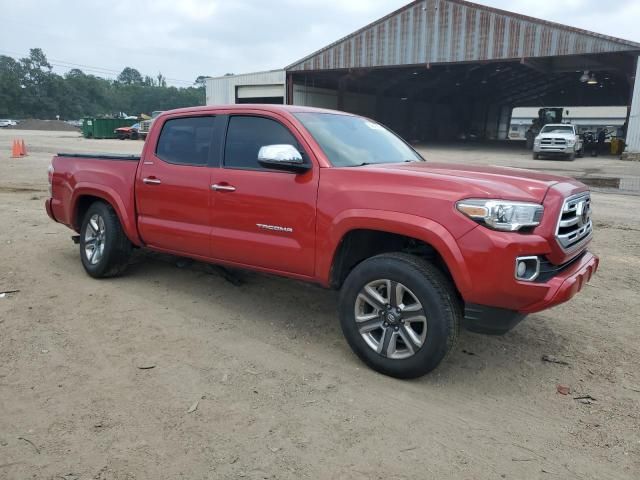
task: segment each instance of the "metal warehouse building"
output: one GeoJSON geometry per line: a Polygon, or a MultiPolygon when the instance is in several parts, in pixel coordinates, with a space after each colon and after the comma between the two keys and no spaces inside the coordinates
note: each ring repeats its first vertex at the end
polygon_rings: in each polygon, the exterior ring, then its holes
{"type": "Polygon", "coordinates": [[[485,138],[506,138],[512,109],[519,106],[612,106],[629,106],[630,116],[627,127],[628,150],[640,153],[640,85],[634,88],[638,77],[640,44],[595,33],[458,0],[419,0],[411,3],[279,71],[211,79],[208,84],[208,103],[238,103],[276,97],[276,87],[284,89],[283,102],[344,110],[375,118],[411,140],[447,140],[466,132],[477,132],[485,138]],[[266,82],[245,83],[248,77],[266,75],[274,76],[266,82]],[[227,96],[213,95],[222,82],[228,82],[227,96]],[[260,86],[271,86],[271,97],[266,97],[260,86]],[[276,74],[281,79],[273,84],[276,74]]]}

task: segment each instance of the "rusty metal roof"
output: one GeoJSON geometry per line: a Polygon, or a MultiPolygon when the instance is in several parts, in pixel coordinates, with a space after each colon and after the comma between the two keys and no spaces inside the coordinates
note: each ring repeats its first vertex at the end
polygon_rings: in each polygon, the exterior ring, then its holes
{"type": "Polygon", "coordinates": [[[321,70],[482,61],[604,53],[640,50],[640,44],[625,40],[459,0],[417,0],[314,53],[286,67],[286,71],[321,70]]]}

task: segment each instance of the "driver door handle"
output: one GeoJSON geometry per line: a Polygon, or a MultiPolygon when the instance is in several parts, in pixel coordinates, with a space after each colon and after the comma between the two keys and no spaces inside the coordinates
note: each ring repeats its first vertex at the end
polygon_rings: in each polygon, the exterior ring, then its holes
{"type": "Polygon", "coordinates": [[[235,187],[227,184],[214,184],[210,186],[213,191],[231,192],[233,192],[237,189],[235,187]]]}
{"type": "Polygon", "coordinates": [[[153,177],[146,177],[148,178],[143,178],[143,182],[144,184],[155,185],[161,184],[161,180],[153,177]]]}

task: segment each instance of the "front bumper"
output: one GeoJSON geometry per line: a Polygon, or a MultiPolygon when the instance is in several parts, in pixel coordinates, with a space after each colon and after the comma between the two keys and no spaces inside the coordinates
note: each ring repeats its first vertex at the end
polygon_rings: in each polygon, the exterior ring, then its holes
{"type": "Polygon", "coordinates": [[[568,155],[575,152],[574,146],[568,146],[564,147],[556,146],[534,145],[533,151],[536,153],[545,154],[563,154],[568,155]]]}
{"type": "Polygon", "coordinates": [[[509,331],[524,319],[526,315],[550,308],[570,300],[582,289],[597,271],[600,260],[590,252],[584,252],[579,259],[544,283],[524,282],[514,280],[518,285],[521,294],[525,283],[531,287],[529,293],[539,298],[526,305],[513,305],[511,299],[503,303],[509,303],[509,308],[465,302],[463,327],[473,332],[494,335],[501,335],[509,331]]]}
{"type": "Polygon", "coordinates": [[[582,290],[598,269],[599,263],[598,257],[589,252],[585,252],[581,258],[564,271],[552,278],[546,283],[548,289],[544,297],[540,300],[520,310],[525,313],[532,313],[540,311],[568,301],[579,292],[582,290]]]}
{"type": "Polygon", "coordinates": [[[480,226],[471,230],[457,240],[466,275],[463,282],[457,282],[458,288],[466,304],[480,305],[524,313],[530,313],[540,311],[568,300],[576,294],[595,272],[598,266],[598,258],[585,250],[589,243],[588,239],[580,245],[579,250],[564,251],[555,237],[558,214],[565,198],[575,192],[557,192],[553,190],[548,193],[545,203],[545,212],[541,225],[529,233],[509,232],[499,232],[480,226]],[[514,270],[515,258],[537,255],[547,266],[544,274],[534,281],[524,281],[516,278],[514,270]]]}

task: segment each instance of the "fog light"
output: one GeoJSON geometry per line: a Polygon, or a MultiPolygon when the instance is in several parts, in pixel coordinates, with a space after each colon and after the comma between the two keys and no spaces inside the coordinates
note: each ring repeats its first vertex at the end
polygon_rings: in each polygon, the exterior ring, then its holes
{"type": "Polygon", "coordinates": [[[516,279],[523,281],[534,281],[538,277],[540,270],[540,262],[539,257],[535,256],[529,256],[525,257],[517,257],[515,264],[515,275],[516,279]]]}

